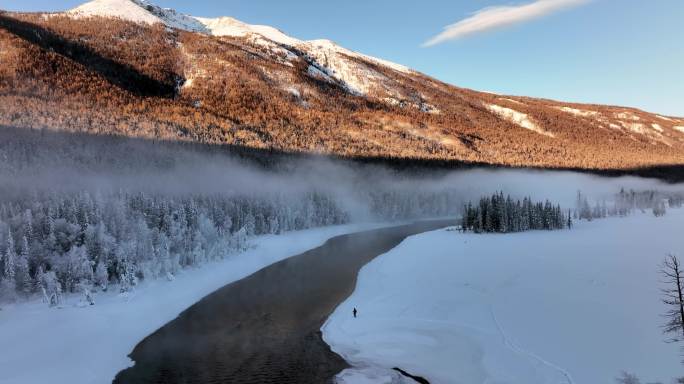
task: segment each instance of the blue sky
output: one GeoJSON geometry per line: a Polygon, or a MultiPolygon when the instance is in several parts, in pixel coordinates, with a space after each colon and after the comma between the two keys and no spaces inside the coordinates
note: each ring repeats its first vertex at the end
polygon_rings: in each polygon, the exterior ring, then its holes
{"type": "MultiPolygon", "coordinates": [[[[536,0],[541,2],[561,2],[578,3],[523,22],[473,34],[427,47],[422,46],[449,25],[470,17],[477,11],[487,7],[529,4],[535,0],[474,0],[469,1],[439,0],[365,0],[327,1],[299,0],[201,1],[155,0],[156,4],[199,16],[232,16],[245,22],[272,25],[295,37],[303,39],[328,38],[348,48],[403,64],[444,81],[463,87],[508,94],[542,97],[570,101],[632,106],[664,114],[684,116],[684,34],[682,30],[683,0],[536,0]]],[[[1,8],[16,10],[57,10],[70,8],[84,1],[74,0],[5,0],[1,8]]]]}

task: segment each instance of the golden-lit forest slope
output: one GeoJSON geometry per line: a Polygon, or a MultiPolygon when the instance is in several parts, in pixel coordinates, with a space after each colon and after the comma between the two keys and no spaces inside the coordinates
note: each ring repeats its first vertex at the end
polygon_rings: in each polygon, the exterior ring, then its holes
{"type": "Polygon", "coordinates": [[[534,98],[493,94],[455,87],[402,66],[348,50],[328,40],[301,41],[270,27],[246,24],[231,18],[204,19],[191,17],[138,0],[95,0],[71,11],[58,14],[0,12],[0,125],[187,141],[349,156],[433,159],[467,161],[501,165],[598,169],[618,169],[684,163],[684,118],[662,116],[627,107],[575,104],[534,98]]]}

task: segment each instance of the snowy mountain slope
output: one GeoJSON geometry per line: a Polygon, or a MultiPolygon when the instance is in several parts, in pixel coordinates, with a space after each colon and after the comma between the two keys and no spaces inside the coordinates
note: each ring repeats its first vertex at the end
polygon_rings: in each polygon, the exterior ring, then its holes
{"type": "MultiPolygon", "coordinates": [[[[283,49],[294,49],[304,54],[311,64],[332,78],[343,84],[352,94],[365,95],[375,88],[386,88],[383,83],[388,79],[359,60],[365,61],[407,74],[411,72],[407,67],[346,49],[329,40],[324,39],[308,41],[304,41],[294,38],[271,26],[247,24],[231,17],[205,18],[186,15],[171,9],[159,7],[145,0],[93,0],[68,11],[67,14],[79,17],[95,16],[114,17],[139,23],[155,24],[160,23],[172,28],[218,36],[244,37],[254,43],[279,52],[283,49]]],[[[400,97],[400,92],[393,92],[393,96],[400,97]]]]}
{"type": "MultiPolygon", "coordinates": [[[[354,95],[376,97],[384,102],[395,105],[401,104],[403,99],[413,99],[414,106],[423,111],[438,112],[438,108],[425,102],[421,96],[410,95],[398,85],[396,80],[387,76],[383,70],[390,70],[394,75],[417,76],[416,72],[402,65],[356,52],[340,46],[332,41],[326,39],[302,40],[292,37],[273,27],[265,25],[252,25],[228,16],[213,18],[196,17],[180,13],[172,9],[162,8],[144,0],[93,0],[66,12],[77,17],[93,16],[114,17],[138,23],[160,23],[172,28],[215,36],[245,38],[252,43],[272,52],[285,55],[289,61],[302,57],[313,67],[308,70],[313,76],[323,79],[333,79],[354,95]]],[[[627,132],[637,133],[648,136],[653,140],[669,145],[669,141],[662,136],[662,130],[653,117],[647,122],[639,122],[640,116],[629,110],[611,113],[606,116],[597,111],[582,109],[560,105],[549,106],[578,118],[590,119],[596,126],[627,132]]],[[[485,104],[484,106],[500,118],[519,126],[553,138],[553,133],[546,130],[526,117],[525,112],[503,106],[485,104]]],[[[511,98],[500,99],[524,107],[525,103],[511,98]]],[[[659,117],[659,121],[676,122],[666,117],[659,117]]],[[[680,131],[672,126],[672,131],[680,131]]]]}
{"type": "Polygon", "coordinates": [[[272,27],[264,25],[253,25],[245,23],[231,17],[205,18],[195,18],[206,27],[209,34],[216,36],[251,37],[255,35],[265,38],[282,45],[296,46],[302,43],[302,41],[291,37],[285,34],[281,31],[272,27]]]}
{"type": "MultiPolygon", "coordinates": [[[[211,35],[218,36],[250,37],[254,38],[258,35],[279,44],[301,49],[314,57],[322,63],[326,61],[331,61],[330,56],[344,56],[364,60],[393,69],[394,70],[406,73],[411,73],[410,69],[402,65],[349,50],[327,39],[321,39],[305,41],[294,38],[273,27],[264,25],[254,25],[245,23],[231,17],[207,18],[196,17],[195,19],[204,25],[211,35]]],[[[338,71],[333,64],[330,69],[338,71]]],[[[340,57],[335,57],[340,61],[340,57]]]]}
{"type": "MultiPolygon", "coordinates": [[[[409,99],[416,108],[424,111],[439,112],[438,108],[422,100],[422,96],[411,95],[376,66],[400,76],[414,76],[419,75],[405,66],[349,50],[327,39],[321,39],[305,41],[290,36],[271,26],[248,24],[231,17],[204,18],[186,15],[167,8],[162,8],[144,0],[93,0],[66,12],[69,15],[80,17],[94,16],[113,17],[140,23],[156,24],[160,23],[173,28],[215,36],[245,38],[252,43],[272,52],[285,55],[289,62],[302,57],[313,67],[308,70],[315,77],[336,81],[352,94],[362,96],[373,96],[391,105],[406,104],[404,100],[409,99]]],[[[550,106],[578,118],[589,119],[599,127],[640,134],[649,136],[651,140],[671,145],[670,141],[664,138],[656,120],[677,123],[668,117],[653,118],[647,123],[637,122],[641,118],[632,111],[615,112],[604,116],[598,111],[582,109],[560,105],[550,106]]],[[[499,105],[495,110],[488,104],[484,104],[493,114],[518,126],[552,137],[555,135],[526,118],[515,118],[515,116],[524,116],[525,112],[499,105]]],[[[510,98],[500,99],[523,107],[526,103],[510,98]]],[[[680,131],[672,126],[671,130],[680,131]]]]}

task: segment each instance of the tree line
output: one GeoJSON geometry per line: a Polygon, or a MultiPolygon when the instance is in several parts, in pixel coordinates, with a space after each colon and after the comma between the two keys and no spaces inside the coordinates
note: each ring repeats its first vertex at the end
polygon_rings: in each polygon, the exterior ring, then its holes
{"type": "Polygon", "coordinates": [[[541,202],[533,202],[528,196],[522,200],[513,200],[508,194],[505,198],[503,192],[493,193],[490,197],[482,197],[477,204],[468,203],[463,209],[462,226],[463,230],[470,230],[476,233],[499,233],[518,232],[532,230],[554,230],[572,227],[572,220],[569,215],[565,215],[561,209],[560,205],[554,205],[548,200],[541,202]]]}
{"type": "Polygon", "coordinates": [[[619,192],[613,195],[611,204],[604,200],[598,201],[591,205],[587,196],[578,190],[573,215],[575,219],[592,221],[594,219],[619,216],[627,216],[632,214],[637,211],[643,212],[650,211],[657,217],[665,215],[668,208],[680,208],[684,202],[684,193],[655,190],[649,190],[637,191],[632,189],[628,190],[621,188],[619,192]]]}
{"type": "MultiPolygon", "coordinates": [[[[176,196],[164,194],[120,191],[116,193],[65,192],[31,193],[19,199],[0,203],[0,301],[9,301],[41,295],[48,304],[58,305],[64,293],[80,292],[90,302],[93,290],[106,290],[113,284],[123,292],[131,290],[141,279],[172,278],[178,271],[245,250],[253,236],[346,223],[351,220],[352,209],[342,196],[311,190],[299,192],[276,192],[248,195],[221,194],[176,196]]],[[[378,191],[359,193],[355,205],[364,205],[372,219],[390,220],[430,216],[445,216],[452,213],[454,205],[447,204],[449,192],[418,193],[378,191]]]]}

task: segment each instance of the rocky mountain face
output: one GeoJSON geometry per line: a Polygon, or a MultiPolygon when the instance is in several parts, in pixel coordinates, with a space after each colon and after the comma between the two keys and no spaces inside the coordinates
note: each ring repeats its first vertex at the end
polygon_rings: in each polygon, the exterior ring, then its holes
{"type": "Polygon", "coordinates": [[[95,0],[63,13],[0,13],[0,125],[146,137],[334,155],[475,162],[499,165],[601,169],[619,169],[684,163],[684,118],[653,114],[627,107],[575,104],[527,97],[500,95],[460,88],[439,81],[404,66],[349,50],[327,40],[300,41],[272,27],[247,24],[226,16],[212,19],[189,16],[139,0],[95,0]]]}

